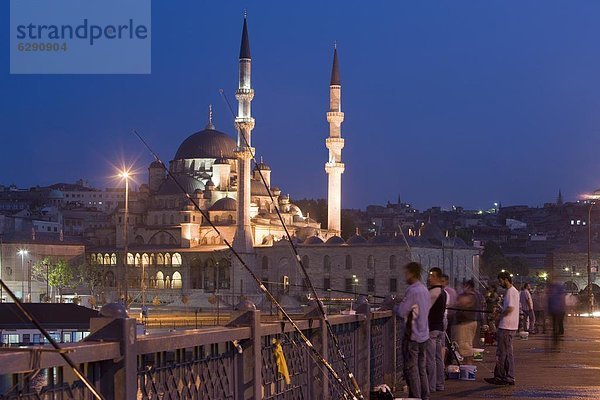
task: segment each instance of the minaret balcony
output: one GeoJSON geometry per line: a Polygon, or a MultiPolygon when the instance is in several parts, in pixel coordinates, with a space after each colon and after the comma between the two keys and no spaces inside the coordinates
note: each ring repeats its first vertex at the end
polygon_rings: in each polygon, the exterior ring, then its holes
{"type": "Polygon", "coordinates": [[[236,92],[236,99],[239,101],[252,101],[254,96],[254,90],[250,88],[239,88],[236,92]]]}
{"type": "Polygon", "coordinates": [[[339,152],[340,151],[344,148],[344,139],[340,137],[329,137],[327,138],[326,139],[326,147],[331,150],[335,152],[335,151],[339,152]]]}
{"type": "Polygon", "coordinates": [[[334,123],[338,125],[339,125],[343,122],[344,118],[344,112],[331,111],[327,113],[327,121],[330,123],[334,123]]]}
{"type": "Polygon", "coordinates": [[[345,165],[344,163],[334,162],[327,162],[325,165],[325,169],[327,174],[334,173],[343,173],[345,169],[345,165]]]}

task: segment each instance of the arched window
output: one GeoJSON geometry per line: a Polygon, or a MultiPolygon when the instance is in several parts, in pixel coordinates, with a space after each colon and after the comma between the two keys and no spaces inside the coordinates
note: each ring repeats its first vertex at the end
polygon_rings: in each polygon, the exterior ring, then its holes
{"type": "Polygon", "coordinates": [[[373,256],[371,255],[369,255],[367,259],[367,269],[372,270],[374,269],[375,265],[375,261],[373,256]]]}
{"type": "Polygon", "coordinates": [[[173,274],[171,287],[174,289],[178,289],[182,288],[182,279],[181,274],[177,271],[173,273],[173,274]]]}
{"type": "Polygon", "coordinates": [[[218,278],[218,285],[219,289],[230,289],[230,261],[227,259],[222,259],[219,261],[218,278]]]}
{"type": "Polygon", "coordinates": [[[139,253],[136,253],[135,256],[135,264],[136,266],[140,266],[141,264],[141,257],[139,253]]]}
{"type": "Polygon", "coordinates": [[[219,216],[217,215],[215,215],[213,219],[213,221],[215,224],[219,222],[219,216]]]}
{"type": "Polygon", "coordinates": [[[397,260],[395,255],[391,255],[389,261],[389,266],[390,270],[396,270],[397,266],[397,260]]]}
{"type": "Polygon", "coordinates": [[[97,260],[98,264],[103,264],[103,255],[100,253],[98,253],[97,256],[97,260]]]}
{"type": "Polygon", "coordinates": [[[325,254],[323,263],[324,265],[324,269],[326,272],[330,272],[331,270],[331,263],[330,258],[327,254],[326,256],[325,254]]]}
{"type": "Polygon", "coordinates": [[[135,244],[142,245],[144,244],[144,240],[142,236],[141,235],[137,235],[135,238],[135,244]]]}
{"type": "Polygon", "coordinates": [[[108,271],[105,275],[104,279],[106,287],[114,287],[115,285],[115,277],[113,272],[112,271],[108,271]]]}
{"type": "Polygon", "coordinates": [[[109,254],[105,254],[104,257],[104,264],[106,265],[110,265],[110,256],[109,254]]]}
{"type": "Polygon", "coordinates": [[[304,255],[302,258],[302,263],[305,268],[309,268],[310,266],[310,261],[308,255],[304,255]]]}
{"type": "Polygon", "coordinates": [[[144,253],[142,256],[142,261],[141,259],[142,265],[146,266],[149,265],[150,262],[148,254],[144,253]]]}
{"type": "Polygon", "coordinates": [[[164,265],[164,259],[163,254],[159,253],[157,255],[157,265],[164,265]]]}
{"type": "Polygon", "coordinates": [[[171,278],[170,276],[166,276],[165,281],[165,288],[172,288],[171,278]]]}
{"type": "Polygon", "coordinates": [[[268,270],[269,266],[269,260],[267,256],[263,256],[262,259],[262,269],[264,270],[268,270]]]}
{"type": "Polygon", "coordinates": [[[154,253],[153,253],[151,254],[150,255],[150,265],[155,265],[156,263],[156,258],[154,253]]]}
{"type": "Polygon", "coordinates": [[[345,258],[345,268],[348,269],[352,269],[352,256],[348,254],[345,258]]]}
{"type": "Polygon", "coordinates": [[[127,256],[127,264],[129,265],[133,265],[134,263],[134,255],[132,253],[128,253],[127,256]]]}
{"type": "Polygon", "coordinates": [[[160,289],[165,287],[164,275],[163,274],[161,271],[158,271],[156,275],[156,287],[160,289]]]}
{"type": "Polygon", "coordinates": [[[165,256],[165,260],[164,264],[168,266],[172,265],[171,264],[171,255],[168,253],[166,253],[165,256]]]}
{"type": "Polygon", "coordinates": [[[97,263],[96,262],[96,256],[95,254],[91,254],[90,258],[90,262],[93,264],[97,263]]]}
{"type": "Polygon", "coordinates": [[[203,237],[201,241],[201,244],[204,245],[208,244],[208,242],[207,237],[203,237]]]}
{"type": "Polygon", "coordinates": [[[182,259],[180,254],[178,253],[174,253],[172,257],[172,264],[174,267],[179,266],[181,266],[182,262],[182,259]]]}
{"type": "Polygon", "coordinates": [[[117,265],[117,255],[114,253],[112,253],[111,256],[111,260],[110,264],[114,266],[115,265],[117,265]]]}
{"type": "Polygon", "coordinates": [[[233,224],[234,220],[233,215],[229,214],[231,215],[228,215],[228,222],[229,224],[233,224]]]}

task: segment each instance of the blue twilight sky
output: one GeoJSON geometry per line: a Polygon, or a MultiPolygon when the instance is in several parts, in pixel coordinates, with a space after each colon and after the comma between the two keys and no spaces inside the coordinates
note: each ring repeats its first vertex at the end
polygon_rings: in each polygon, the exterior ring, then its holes
{"type": "Polygon", "coordinates": [[[492,203],[537,205],[554,200],[560,187],[570,201],[580,193],[600,187],[600,4],[596,1],[329,1],[325,2],[154,0],[152,10],[152,73],[148,75],[9,75],[8,1],[0,1],[0,183],[24,187],[85,179],[100,187],[112,185],[113,166],[130,159],[144,174],[151,157],[130,132],[136,127],[165,161],[170,160],[183,139],[206,126],[208,103],[214,104],[216,128],[233,135],[232,119],[217,90],[224,88],[231,102],[237,85],[237,71],[243,8],[248,8],[248,21],[253,62],[254,113],[256,123],[252,142],[273,170],[272,181],[294,197],[326,197],[326,151],[328,92],[333,40],[337,40],[340,60],[346,145],[342,156],[347,168],[343,178],[343,207],[359,207],[401,198],[419,207],[461,205],[471,208],[489,207],[492,203]]]}

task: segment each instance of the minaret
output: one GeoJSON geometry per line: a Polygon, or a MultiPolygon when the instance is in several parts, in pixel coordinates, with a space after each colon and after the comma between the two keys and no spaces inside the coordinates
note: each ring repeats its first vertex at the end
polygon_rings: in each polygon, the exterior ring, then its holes
{"type": "Polygon", "coordinates": [[[344,140],[341,136],[341,124],[344,119],[344,114],[341,110],[341,87],[336,44],[334,46],[334,54],[330,85],[330,109],[327,113],[327,120],[329,124],[329,136],[326,140],[326,146],[329,151],[329,157],[328,161],[325,165],[325,169],[328,175],[328,229],[335,232],[339,236],[341,232],[341,176],[344,171],[345,167],[341,160],[341,152],[344,146],[344,140]]]}
{"type": "Polygon", "coordinates": [[[235,153],[238,160],[238,188],[237,227],[233,243],[234,248],[238,251],[244,253],[249,253],[253,251],[253,243],[250,219],[251,189],[251,159],[255,149],[251,147],[251,132],[254,127],[255,122],[251,115],[251,102],[254,96],[254,91],[251,86],[251,59],[246,17],[245,12],[239,59],[239,86],[235,96],[238,101],[238,115],[235,120],[238,133],[237,147],[235,153]]]}

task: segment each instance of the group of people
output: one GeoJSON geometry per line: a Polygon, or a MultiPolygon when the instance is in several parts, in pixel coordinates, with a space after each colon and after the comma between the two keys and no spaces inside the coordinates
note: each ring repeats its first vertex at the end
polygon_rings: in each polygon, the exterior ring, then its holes
{"type": "Polygon", "coordinates": [[[448,285],[448,276],[443,274],[442,269],[435,267],[430,269],[427,278],[427,287],[422,282],[422,266],[415,261],[405,265],[405,278],[408,285],[404,298],[395,307],[395,313],[406,321],[404,356],[404,369],[410,397],[428,399],[433,391],[444,391],[446,346],[454,341],[458,344],[458,350],[465,363],[471,363],[474,353],[473,346],[478,330],[478,325],[487,323],[494,329],[496,345],[496,364],[493,377],[485,378],[486,382],[496,385],[515,385],[515,367],[513,351],[513,339],[519,330],[536,333],[536,316],[545,320],[545,309],[552,316],[554,337],[564,334],[563,322],[565,311],[565,295],[561,284],[553,283],[548,286],[544,295],[546,299],[540,301],[537,309],[528,283],[524,283],[520,292],[513,284],[511,275],[505,271],[497,275],[498,283],[505,291],[501,297],[493,284],[484,296],[477,291],[475,283],[471,280],[464,281],[462,291],[458,293],[448,285]]]}

